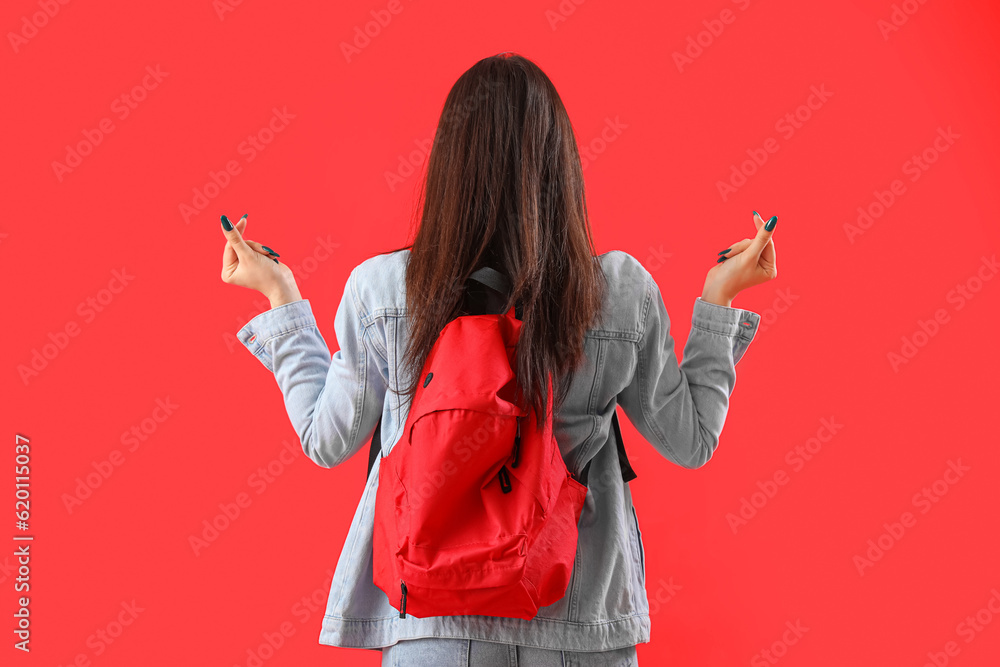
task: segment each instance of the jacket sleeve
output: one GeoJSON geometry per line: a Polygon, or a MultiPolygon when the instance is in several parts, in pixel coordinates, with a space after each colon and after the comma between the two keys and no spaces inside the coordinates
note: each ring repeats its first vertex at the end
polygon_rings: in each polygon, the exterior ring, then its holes
{"type": "Polygon", "coordinates": [[[697,297],[694,303],[691,328],[684,350],[683,362],[678,363],[670,330],[670,320],[658,287],[647,270],[646,279],[645,321],[638,344],[635,370],[628,386],[616,398],[632,424],[664,457],[685,468],[697,468],[707,464],[718,444],[736,378],[735,367],[753,339],[761,318],[756,312],[712,304],[697,297]]]}
{"type": "Polygon", "coordinates": [[[367,327],[361,317],[362,308],[355,289],[355,270],[351,271],[335,318],[334,329],[340,349],[332,356],[319,330],[308,300],[304,299],[279,306],[254,317],[237,333],[237,337],[258,360],[273,373],[284,399],[286,410],[306,455],[321,467],[331,468],[349,460],[371,437],[382,412],[386,391],[384,375],[387,364],[370,340],[370,323],[367,327]]]}

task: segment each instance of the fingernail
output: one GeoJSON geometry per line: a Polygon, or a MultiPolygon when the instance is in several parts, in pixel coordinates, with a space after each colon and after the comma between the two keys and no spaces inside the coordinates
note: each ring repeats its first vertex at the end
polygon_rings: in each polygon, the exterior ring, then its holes
{"type": "Polygon", "coordinates": [[[773,231],[774,227],[776,226],[777,218],[776,216],[772,216],[765,226],[765,231],[773,231]]]}
{"type": "Polygon", "coordinates": [[[241,219],[246,219],[248,214],[244,214],[241,219]]]}
{"type": "Polygon", "coordinates": [[[753,211],[753,215],[759,217],[759,214],[755,211],[753,211]]]}
{"type": "Polygon", "coordinates": [[[267,252],[270,254],[274,255],[276,257],[280,257],[280,255],[268,247],[262,245],[261,247],[267,252]]]}
{"type": "Polygon", "coordinates": [[[225,231],[231,231],[233,228],[233,226],[228,219],[226,215],[222,215],[221,218],[222,225],[225,231]]]}
{"type": "Polygon", "coordinates": [[[720,263],[729,258],[725,257],[720,257],[717,261],[717,263],[720,263]]]}
{"type": "Polygon", "coordinates": [[[275,263],[279,263],[280,262],[276,259],[274,259],[272,258],[275,263]]]}
{"type": "Polygon", "coordinates": [[[722,255],[730,251],[731,249],[732,248],[727,248],[727,249],[722,251],[716,254],[722,255]]]}

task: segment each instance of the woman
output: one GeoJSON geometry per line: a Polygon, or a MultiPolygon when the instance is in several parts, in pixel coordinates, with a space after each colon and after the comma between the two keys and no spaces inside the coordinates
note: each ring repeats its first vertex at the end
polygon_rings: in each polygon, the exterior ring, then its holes
{"type": "Polygon", "coordinates": [[[399,439],[420,368],[443,325],[465,309],[465,281],[478,268],[488,265],[511,278],[512,290],[500,313],[520,301],[522,325],[516,360],[518,384],[539,414],[546,406],[547,377],[553,377],[553,428],[568,469],[575,474],[591,463],[572,574],[565,596],[530,620],[470,615],[402,618],[372,578],[373,514],[378,466],[372,467],[335,572],[319,639],[322,644],[382,650],[383,665],[636,665],[636,644],[649,641],[650,624],[641,533],[611,432],[617,404],[636,428],[664,457],[688,469],[706,464],[718,444],[735,381],[735,367],[755,335],[760,315],[730,306],[739,291],[776,277],[772,216],[767,224],[755,213],[756,236],[733,243],[709,269],[701,296],[694,300],[691,331],[679,366],[662,296],[650,273],[625,251],[594,253],[585,201],[581,164],[569,118],[551,81],[534,63],[506,52],[480,61],[461,76],[447,97],[429,159],[419,228],[411,246],[371,256],[351,271],[333,324],[340,349],[332,357],[292,274],[269,247],[243,239],[246,215],[234,226],[223,216],[225,235],[222,281],[258,290],[270,299],[271,309],[254,317],[236,335],[274,375],[305,453],[321,467],[335,467],[352,457],[380,425],[383,457],[399,439]]]}

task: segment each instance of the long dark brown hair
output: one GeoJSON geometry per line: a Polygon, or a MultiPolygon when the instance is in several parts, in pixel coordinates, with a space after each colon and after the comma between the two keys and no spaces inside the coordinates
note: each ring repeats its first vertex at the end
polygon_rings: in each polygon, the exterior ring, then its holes
{"type": "Polygon", "coordinates": [[[409,337],[402,363],[406,369],[419,369],[404,389],[394,392],[412,400],[425,359],[446,323],[463,312],[465,283],[472,272],[486,264],[509,276],[513,289],[503,311],[521,301],[522,323],[515,368],[521,395],[533,406],[540,429],[545,416],[548,374],[553,380],[553,411],[565,400],[571,374],[584,359],[584,332],[593,326],[600,312],[608,285],[595,254],[586,205],[582,167],[572,126],[556,88],[538,66],[522,56],[507,52],[479,60],[458,79],[446,97],[414,211],[422,209],[418,230],[412,244],[386,252],[410,249],[405,281],[409,337]]]}

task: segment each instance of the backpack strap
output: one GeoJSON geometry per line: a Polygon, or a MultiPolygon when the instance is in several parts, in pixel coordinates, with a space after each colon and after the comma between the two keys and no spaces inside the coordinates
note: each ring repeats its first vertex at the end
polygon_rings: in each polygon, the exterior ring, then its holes
{"type": "MultiPolygon", "coordinates": [[[[637,477],[628,459],[621,432],[616,408],[612,416],[613,436],[616,442],[617,453],[623,480],[626,483],[637,477]]],[[[576,480],[587,486],[587,482],[589,475],[589,470],[593,461],[593,456],[585,466],[576,480]]]]}
{"type": "MultiPolygon", "coordinates": [[[[612,416],[613,434],[616,443],[617,453],[622,474],[623,482],[628,482],[638,477],[628,459],[622,437],[616,409],[612,416]]],[[[380,436],[381,422],[380,418],[375,429],[372,439],[369,453],[368,470],[369,475],[381,452],[381,440],[380,436]]],[[[577,479],[582,484],[586,486],[593,457],[585,466],[577,479]]]]}
{"type": "Polygon", "coordinates": [[[484,266],[474,272],[470,275],[469,279],[478,282],[503,294],[509,294],[511,286],[509,278],[492,267],[484,266]]]}
{"type": "MultiPolygon", "coordinates": [[[[473,272],[468,279],[477,282],[497,292],[505,297],[509,295],[511,288],[511,281],[507,276],[491,267],[485,266],[473,272]]],[[[522,320],[522,303],[519,301],[515,303],[515,316],[518,320],[522,320]]]]}
{"type": "Polygon", "coordinates": [[[382,418],[380,417],[375,429],[371,442],[369,454],[368,467],[368,475],[370,475],[371,470],[381,453],[381,439],[380,435],[382,418]]]}
{"type": "MultiPolygon", "coordinates": [[[[477,282],[505,296],[509,294],[511,286],[511,281],[506,275],[488,266],[484,266],[474,272],[469,276],[469,280],[477,282]]],[[[613,430],[617,448],[618,456],[624,482],[628,482],[637,476],[629,463],[624,446],[617,415],[616,409],[612,418],[613,430]]],[[[367,477],[381,453],[381,416],[375,429],[370,446],[367,477]]],[[[592,458],[584,468],[578,480],[586,486],[592,458]]],[[[515,317],[520,320],[522,316],[522,305],[519,300],[515,305],[515,317]]]]}

